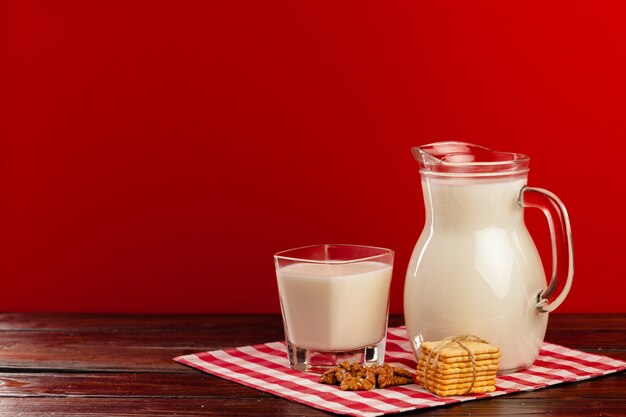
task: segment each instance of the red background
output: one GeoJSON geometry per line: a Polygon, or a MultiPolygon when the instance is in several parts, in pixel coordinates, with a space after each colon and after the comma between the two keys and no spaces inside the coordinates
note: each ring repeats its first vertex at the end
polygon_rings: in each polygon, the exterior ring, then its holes
{"type": "MultiPolygon", "coordinates": [[[[531,156],[530,184],[555,191],[569,208],[574,233],[576,274],[571,294],[558,312],[623,312],[625,203],[623,142],[626,137],[626,9],[618,2],[382,2],[374,6],[358,1],[30,1],[11,0],[0,5],[0,310],[171,312],[279,312],[271,254],[279,250],[313,243],[332,242],[358,243],[391,247],[397,252],[392,292],[392,312],[401,312],[404,272],[424,219],[417,165],[410,153],[410,146],[438,140],[463,139],[500,150],[526,153],[531,156]]],[[[547,230],[540,213],[527,213],[542,253],[549,256],[547,230]]]]}

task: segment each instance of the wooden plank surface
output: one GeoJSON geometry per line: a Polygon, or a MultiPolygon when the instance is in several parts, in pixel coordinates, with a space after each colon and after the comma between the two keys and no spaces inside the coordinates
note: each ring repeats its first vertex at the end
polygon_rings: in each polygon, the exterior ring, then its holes
{"type": "MultiPolygon", "coordinates": [[[[181,416],[185,417],[200,416],[305,416],[316,417],[333,415],[328,413],[288,401],[269,398],[244,398],[239,399],[235,398],[194,399],[184,398],[148,398],[111,400],[102,398],[23,398],[12,400],[0,397],[0,417],[29,416],[38,417],[45,416],[90,416],[105,415],[111,417],[140,416],[181,416]],[[63,410],[54,412],[50,410],[63,410]]],[[[549,401],[510,397],[506,401],[500,400],[478,401],[426,410],[397,414],[401,416],[484,416],[504,415],[511,416],[563,416],[578,417],[601,416],[626,416],[626,408],[623,400],[616,399],[608,400],[603,398],[593,399],[568,399],[557,404],[549,401]]]]}
{"type": "MultiPolygon", "coordinates": [[[[288,415],[321,416],[330,414],[197,371],[173,362],[172,357],[193,352],[279,340],[283,338],[281,319],[275,315],[100,315],[0,313],[0,416],[26,415],[31,416],[111,416],[288,415]]],[[[541,390],[402,414],[407,415],[547,415],[566,416],[599,415],[626,415],[626,401],[623,394],[626,378],[624,372],[588,381],[561,385],[541,390]]],[[[551,317],[546,340],[570,347],[626,360],[626,315],[555,315],[551,317]]],[[[392,316],[389,325],[402,325],[402,316],[392,316]]]]}

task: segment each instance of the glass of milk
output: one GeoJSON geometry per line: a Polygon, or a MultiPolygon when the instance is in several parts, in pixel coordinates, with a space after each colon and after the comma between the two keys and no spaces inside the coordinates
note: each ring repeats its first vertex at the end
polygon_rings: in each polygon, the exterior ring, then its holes
{"type": "Polygon", "coordinates": [[[382,364],[384,360],[389,300],[389,291],[392,274],[394,252],[389,249],[365,246],[340,244],[323,244],[282,251],[274,255],[278,287],[289,362],[293,369],[320,373],[344,361],[382,364]]]}

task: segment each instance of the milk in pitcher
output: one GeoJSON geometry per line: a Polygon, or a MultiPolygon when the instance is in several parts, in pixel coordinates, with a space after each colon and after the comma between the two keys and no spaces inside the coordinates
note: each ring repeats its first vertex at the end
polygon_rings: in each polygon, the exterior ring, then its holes
{"type": "Polygon", "coordinates": [[[420,342],[439,340],[452,335],[475,334],[500,347],[502,353],[501,370],[513,370],[532,364],[541,345],[547,324],[547,315],[537,315],[533,304],[535,297],[545,286],[545,275],[537,250],[523,222],[523,212],[517,204],[520,191],[525,184],[526,178],[459,179],[425,177],[422,182],[426,204],[426,217],[425,228],[413,252],[406,279],[404,306],[407,329],[414,350],[418,355],[420,342]]]}

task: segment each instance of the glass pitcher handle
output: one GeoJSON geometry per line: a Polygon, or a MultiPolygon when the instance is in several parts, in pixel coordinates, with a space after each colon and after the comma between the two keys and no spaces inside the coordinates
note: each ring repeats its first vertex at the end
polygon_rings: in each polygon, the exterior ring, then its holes
{"type": "Polygon", "coordinates": [[[557,308],[565,299],[572,285],[574,269],[573,262],[573,252],[571,228],[566,208],[557,196],[551,192],[544,189],[524,186],[521,191],[518,200],[518,207],[532,207],[541,209],[547,218],[551,237],[552,249],[552,276],[546,289],[539,292],[536,299],[536,312],[541,313],[550,312],[557,308]],[[555,292],[560,288],[560,292],[555,292]]]}

